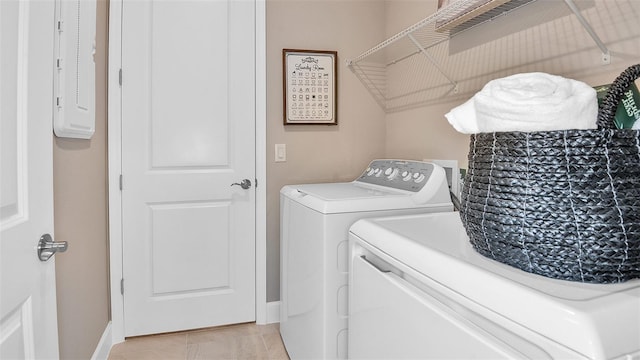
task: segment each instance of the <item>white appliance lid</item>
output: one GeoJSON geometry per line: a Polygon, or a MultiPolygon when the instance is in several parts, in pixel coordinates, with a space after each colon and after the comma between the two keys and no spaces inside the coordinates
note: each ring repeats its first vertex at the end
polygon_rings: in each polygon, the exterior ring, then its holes
{"type": "Polygon", "coordinates": [[[293,186],[300,192],[316,197],[325,201],[337,201],[367,199],[371,199],[378,198],[382,196],[389,197],[394,197],[407,196],[412,194],[405,191],[389,188],[385,188],[378,186],[360,184],[355,182],[346,182],[344,183],[307,184],[293,186]]]}
{"type": "Polygon", "coordinates": [[[379,186],[362,184],[355,182],[347,183],[333,183],[290,185],[282,188],[281,194],[303,205],[323,214],[375,211],[424,207],[433,207],[434,205],[417,204],[412,198],[409,192],[379,186]]]}
{"type": "Polygon", "coordinates": [[[479,254],[472,248],[457,212],[390,217],[357,221],[350,230],[357,240],[367,243],[410,267],[468,298],[528,328],[546,336],[590,358],[609,358],[640,350],[640,279],[618,284],[586,284],[552,279],[522,271],[487,258],[479,254]]]}
{"type": "Polygon", "coordinates": [[[427,208],[431,211],[453,211],[453,205],[450,198],[446,174],[442,167],[425,162],[406,160],[380,159],[373,160],[361,175],[355,180],[351,182],[313,184],[293,185],[284,186],[281,190],[281,195],[324,214],[358,212],[365,212],[420,208],[427,208]]]}

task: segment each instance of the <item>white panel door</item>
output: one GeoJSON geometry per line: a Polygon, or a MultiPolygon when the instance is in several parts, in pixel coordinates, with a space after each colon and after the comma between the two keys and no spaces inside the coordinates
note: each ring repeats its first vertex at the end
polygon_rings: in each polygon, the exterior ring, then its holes
{"type": "Polygon", "coordinates": [[[36,247],[42,234],[53,234],[52,129],[53,97],[54,1],[23,1],[1,0],[0,5],[0,292],[0,359],[49,359],[58,358],[58,347],[54,257],[43,263],[36,256],[36,247]]]}
{"type": "Polygon", "coordinates": [[[254,47],[255,5],[253,1],[123,1],[122,58],[123,255],[125,336],[175,331],[255,320],[255,122],[254,47]],[[231,185],[247,178],[253,185],[248,189],[231,185]]]}

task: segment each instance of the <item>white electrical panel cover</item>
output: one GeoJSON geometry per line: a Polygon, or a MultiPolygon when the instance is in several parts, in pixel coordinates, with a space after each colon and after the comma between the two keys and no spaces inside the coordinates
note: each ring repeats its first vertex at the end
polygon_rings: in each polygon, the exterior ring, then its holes
{"type": "Polygon", "coordinates": [[[56,0],[56,20],[55,25],[56,47],[54,88],[55,92],[54,105],[54,132],[59,137],[90,139],[95,131],[95,64],[94,60],[95,48],[96,18],[96,0],[56,0]]]}

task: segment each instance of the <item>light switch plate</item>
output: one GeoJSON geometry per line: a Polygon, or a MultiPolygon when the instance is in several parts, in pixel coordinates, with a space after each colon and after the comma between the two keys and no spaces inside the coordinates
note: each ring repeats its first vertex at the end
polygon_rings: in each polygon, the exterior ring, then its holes
{"type": "Polygon", "coordinates": [[[275,162],[286,162],[286,144],[275,144],[275,162]]]}

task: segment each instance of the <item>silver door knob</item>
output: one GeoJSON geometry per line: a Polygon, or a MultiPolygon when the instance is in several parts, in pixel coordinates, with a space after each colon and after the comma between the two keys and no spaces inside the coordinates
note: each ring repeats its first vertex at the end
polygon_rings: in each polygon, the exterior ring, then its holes
{"type": "Polygon", "coordinates": [[[56,252],[64,252],[68,249],[68,245],[66,241],[54,242],[50,234],[45,234],[40,237],[37,248],[37,252],[38,258],[42,261],[46,261],[50,259],[56,252]]]}
{"type": "Polygon", "coordinates": [[[252,184],[250,180],[248,179],[244,179],[239,183],[234,183],[230,185],[232,186],[237,185],[241,187],[243,189],[248,189],[250,188],[252,184]]]}

